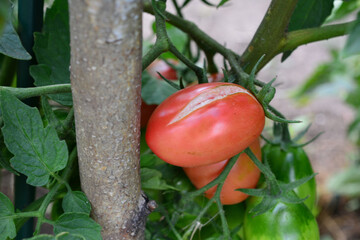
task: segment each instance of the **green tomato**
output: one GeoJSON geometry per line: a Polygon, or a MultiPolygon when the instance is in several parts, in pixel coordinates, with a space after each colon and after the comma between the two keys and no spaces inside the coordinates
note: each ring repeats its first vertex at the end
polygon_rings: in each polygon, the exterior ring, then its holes
{"type": "MultiPolygon", "coordinates": [[[[246,240],[302,240],[306,239],[311,240],[316,240],[320,239],[318,226],[315,217],[305,205],[304,203],[296,204],[291,204],[282,202],[278,202],[272,209],[265,213],[257,216],[252,216],[248,211],[260,202],[262,198],[258,197],[252,197],[246,202],[247,206],[244,222],[244,235],[246,240]]],[[[295,194],[292,190],[291,194],[295,194]]]]}
{"type": "MultiPolygon", "coordinates": [[[[271,168],[277,179],[283,182],[288,183],[308,176],[314,173],[310,162],[308,157],[303,149],[299,147],[288,147],[285,152],[279,145],[266,144],[262,149],[263,158],[264,162],[268,162],[271,168]]],[[[316,192],[316,183],[313,177],[312,179],[308,181],[300,186],[294,189],[295,193],[301,198],[309,197],[304,202],[306,206],[310,209],[313,214],[316,212],[317,195],[316,192]]]]}

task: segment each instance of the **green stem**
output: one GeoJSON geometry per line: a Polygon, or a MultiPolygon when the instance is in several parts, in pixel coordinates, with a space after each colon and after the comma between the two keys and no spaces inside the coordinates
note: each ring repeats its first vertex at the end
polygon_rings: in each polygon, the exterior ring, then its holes
{"type": "Polygon", "coordinates": [[[193,192],[192,192],[185,196],[185,197],[190,198],[192,198],[202,194],[219,183],[224,182],[230,171],[236,162],[242,152],[241,152],[230,159],[226,166],[220,175],[211,182],[205,186],[193,192]]]}
{"type": "Polygon", "coordinates": [[[172,53],[180,60],[191,69],[195,73],[198,78],[199,82],[200,82],[207,76],[204,76],[202,68],[201,68],[197,66],[193,63],[176,49],[176,47],[172,44],[170,44],[170,49],[169,49],[171,53],[172,53]]]}
{"type": "Polygon", "coordinates": [[[6,87],[0,87],[0,90],[6,90],[21,100],[24,99],[42,95],[60,93],[66,93],[71,92],[71,84],[55,84],[57,85],[52,85],[37,87],[22,88],[6,87]]]}
{"type": "Polygon", "coordinates": [[[348,30],[354,25],[356,21],[352,21],[346,23],[330,25],[325,26],[321,27],[304,29],[293,31],[288,33],[281,43],[277,51],[279,53],[285,51],[292,50],[299,46],[310,43],[340,36],[347,34],[348,30]]]}
{"type": "MultiPolygon", "coordinates": [[[[192,22],[186,20],[180,17],[164,11],[164,14],[168,20],[168,22],[189,35],[197,44],[202,50],[208,54],[212,54],[219,53],[225,56],[228,50],[229,52],[230,50],[220,44],[200,29],[192,22]]],[[[150,3],[145,1],[144,6],[144,11],[154,15],[154,11],[150,3]]],[[[233,54],[237,54],[234,51],[233,54]]]]}
{"type": "Polygon", "coordinates": [[[244,68],[245,72],[250,72],[262,55],[263,56],[265,53],[265,57],[259,65],[257,72],[270,61],[276,54],[277,47],[285,35],[287,27],[298,0],[272,0],[272,1],[264,17],[253,38],[246,49],[242,55],[241,60],[241,64],[244,68]]]}
{"type": "Polygon", "coordinates": [[[214,199],[215,199],[217,205],[219,210],[220,217],[221,219],[224,236],[225,239],[231,239],[230,234],[229,228],[226,217],[224,211],[222,203],[221,205],[221,200],[220,196],[222,188],[224,184],[224,182],[220,182],[218,186],[213,198],[214,199]]]}

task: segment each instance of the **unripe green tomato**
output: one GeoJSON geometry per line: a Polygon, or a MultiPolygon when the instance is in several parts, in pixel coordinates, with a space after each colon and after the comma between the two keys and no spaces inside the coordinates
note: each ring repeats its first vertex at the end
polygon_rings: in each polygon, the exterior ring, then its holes
{"type": "MultiPolygon", "coordinates": [[[[271,168],[277,179],[286,183],[292,182],[311,175],[314,173],[309,159],[305,152],[302,148],[298,147],[288,147],[285,152],[279,145],[266,144],[262,149],[263,158],[264,162],[268,162],[271,168]]],[[[295,193],[301,198],[309,197],[304,202],[307,207],[314,213],[316,209],[317,198],[315,178],[308,181],[300,186],[294,189],[295,193]]]]}
{"type": "MultiPolygon", "coordinates": [[[[277,203],[274,208],[263,214],[257,216],[253,216],[248,212],[263,199],[259,197],[252,197],[247,200],[246,205],[247,203],[246,213],[244,221],[244,234],[246,240],[316,240],[320,239],[318,226],[315,218],[308,208],[306,207],[304,203],[297,204],[293,204],[281,202],[277,203]]],[[[293,191],[292,194],[296,194],[293,191]]]]}

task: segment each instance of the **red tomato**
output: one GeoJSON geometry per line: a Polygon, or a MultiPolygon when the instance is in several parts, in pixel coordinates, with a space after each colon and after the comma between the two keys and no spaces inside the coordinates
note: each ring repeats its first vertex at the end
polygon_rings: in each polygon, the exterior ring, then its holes
{"type": "MultiPolygon", "coordinates": [[[[220,194],[221,203],[225,205],[236,204],[246,199],[249,195],[235,190],[241,188],[254,188],[259,180],[260,172],[256,165],[252,161],[246,153],[242,153],[228,175],[225,181],[220,194]]],[[[204,166],[189,168],[183,168],[186,174],[195,187],[199,189],[203,187],[218,177],[225,167],[229,160],[225,160],[217,163],[204,166]]],[[[258,139],[249,146],[258,159],[261,160],[261,151],[259,139],[258,139]]],[[[216,186],[205,192],[205,196],[210,199],[214,196],[217,187],[216,186]]]]}
{"type": "Polygon", "coordinates": [[[209,83],[214,82],[220,82],[224,77],[223,73],[215,73],[211,74],[208,78],[208,81],[209,83]]]}
{"type": "MultiPolygon", "coordinates": [[[[158,73],[156,72],[158,72],[166,78],[166,79],[171,80],[176,80],[178,79],[176,70],[170,67],[167,63],[162,60],[156,60],[150,64],[147,69],[147,70],[149,73],[151,75],[159,79],[162,79],[158,73]]],[[[169,59],[168,62],[174,65],[178,64],[177,63],[177,61],[169,59]]]]}
{"type": "Polygon", "coordinates": [[[180,90],[172,95],[156,108],[149,121],[146,134],[146,140],[151,150],[159,157],[163,160],[173,165],[184,167],[190,167],[201,166],[222,161],[231,157],[242,151],[259,137],[264,126],[265,118],[263,108],[253,95],[245,89],[238,85],[229,83],[207,83],[193,86],[180,90]]]}

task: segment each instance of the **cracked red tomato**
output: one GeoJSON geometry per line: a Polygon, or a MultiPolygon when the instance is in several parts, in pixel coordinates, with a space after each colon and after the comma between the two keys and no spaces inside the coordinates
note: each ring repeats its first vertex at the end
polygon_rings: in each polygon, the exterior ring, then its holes
{"type": "MultiPolygon", "coordinates": [[[[246,199],[249,195],[235,190],[241,188],[255,188],[260,176],[260,171],[247,154],[242,153],[235,164],[230,171],[221,190],[220,197],[221,203],[225,205],[236,204],[246,199]]],[[[225,167],[229,160],[225,160],[220,162],[204,166],[188,168],[183,168],[186,174],[195,187],[198,189],[203,187],[218,177],[225,167]]],[[[257,140],[249,146],[250,148],[257,158],[261,161],[261,149],[259,140],[257,140]]],[[[217,188],[216,186],[205,192],[205,196],[210,199],[213,197],[217,188]]]]}
{"type": "Polygon", "coordinates": [[[258,138],[264,126],[265,117],[263,109],[261,105],[251,93],[239,85],[228,83],[207,83],[197,85],[180,90],[172,95],[156,108],[148,123],[146,134],[146,140],[151,150],[159,157],[163,160],[173,165],[184,167],[190,167],[201,166],[218,162],[228,159],[242,151],[258,138]]]}

